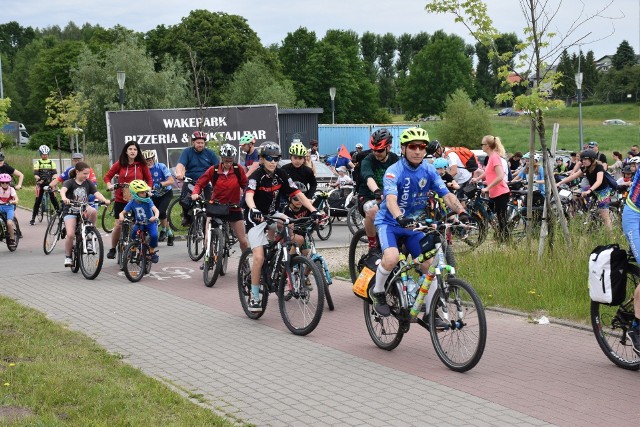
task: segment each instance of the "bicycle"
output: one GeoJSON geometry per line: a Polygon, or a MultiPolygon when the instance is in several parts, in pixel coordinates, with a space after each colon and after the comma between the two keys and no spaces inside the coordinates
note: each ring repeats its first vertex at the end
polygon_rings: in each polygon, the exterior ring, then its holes
{"type": "Polygon", "coordinates": [[[16,217],[14,215],[14,236],[15,246],[9,244],[9,233],[6,214],[5,212],[0,212],[0,241],[5,241],[10,252],[14,252],[17,249],[21,235],[18,222],[16,217]]]}
{"type": "Polygon", "coordinates": [[[59,191],[47,185],[42,188],[42,191],[44,191],[43,197],[41,201],[40,207],[36,215],[39,222],[42,222],[45,217],[47,218],[47,222],[56,215],[56,211],[51,200],[52,197],[55,198],[55,193],[59,191]]]}
{"type": "Polygon", "coordinates": [[[364,228],[364,219],[359,210],[357,202],[356,201],[356,205],[352,206],[349,210],[347,216],[347,225],[352,235],[356,233],[359,230],[364,228]]]}
{"type": "Polygon", "coordinates": [[[322,191],[317,193],[313,200],[313,204],[319,212],[321,212],[323,216],[316,229],[316,233],[320,239],[324,241],[328,239],[332,232],[331,208],[328,202],[329,195],[331,194],[331,191],[322,191]]]}
{"type": "Polygon", "coordinates": [[[205,254],[205,236],[206,214],[206,203],[203,194],[200,194],[197,200],[194,201],[190,209],[190,213],[192,220],[187,236],[187,248],[189,256],[193,261],[199,261],[205,254]]]}
{"type": "MultiPolygon", "coordinates": [[[[115,196],[112,196],[110,205],[105,205],[105,209],[102,210],[101,219],[101,224],[102,228],[106,233],[110,233],[113,231],[115,220],[116,220],[113,214],[113,211],[115,203],[115,196]]],[[[111,191],[115,192],[116,189],[121,188],[128,188],[129,184],[127,183],[116,183],[111,191]]]]}
{"type": "Polygon", "coordinates": [[[87,207],[91,205],[86,202],[82,202],[72,201],[69,205],[66,215],[76,215],[77,219],[74,236],[75,240],[73,247],[71,256],[72,260],[71,271],[76,274],[79,269],[85,278],[89,280],[95,279],[101,271],[104,259],[103,242],[100,234],[92,223],[86,218],[85,214],[87,207]]]}
{"type": "Polygon", "coordinates": [[[472,286],[455,275],[455,262],[444,237],[446,231],[453,223],[417,223],[414,230],[424,232],[427,236],[431,235],[435,244],[434,249],[429,249],[414,259],[409,258],[401,250],[399,262],[393,270],[385,284],[386,301],[391,310],[391,315],[387,317],[380,316],[374,309],[370,293],[374,286],[370,282],[366,288],[367,296],[363,305],[366,326],[370,336],[378,347],[390,351],[397,347],[413,322],[417,323],[429,331],[432,343],[438,357],[449,369],[459,372],[464,372],[473,368],[480,360],[483,354],[486,342],[486,319],[482,302],[472,286]],[[430,286],[437,286],[427,314],[423,314],[424,298],[430,286]],[[421,273],[421,263],[432,257],[429,273],[425,275],[421,273]],[[414,290],[408,289],[408,282],[415,277],[421,277],[414,290]]]}
{"type": "Polygon", "coordinates": [[[304,222],[314,221],[307,217],[297,219],[283,218],[276,216],[266,216],[267,224],[280,224],[283,228],[277,232],[273,241],[265,246],[265,256],[260,275],[260,290],[262,311],[258,312],[249,311],[249,301],[252,292],[251,287],[252,250],[248,247],[242,254],[239,262],[238,273],[238,290],[242,308],[248,317],[255,320],[261,317],[265,311],[270,293],[277,292],[279,307],[283,321],[289,330],[296,335],[307,335],[315,329],[321,318],[325,300],[323,279],[314,262],[304,256],[299,255],[298,248],[292,239],[289,224],[301,226],[304,222]],[[296,254],[292,256],[288,253],[292,247],[296,247],[296,254]]]}
{"type": "Polygon", "coordinates": [[[131,236],[131,228],[133,224],[134,220],[134,216],[133,212],[129,211],[125,211],[124,218],[121,224],[121,231],[120,236],[116,245],[116,259],[120,270],[124,270],[125,264],[125,251],[132,239],[131,236]]]}
{"type": "Polygon", "coordinates": [[[66,236],[66,229],[64,225],[64,218],[65,213],[63,208],[58,213],[58,214],[51,218],[49,222],[45,231],[44,239],[43,244],[43,250],[46,255],[51,254],[56,245],[58,241],[64,239],[66,236]]]}
{"type": "MultiPolygon", "coordinates": [[[[213,215],[210,219],[205,232],[208,243],[204,252],[203,277],[204,282],[207,287],[212,287],[217,280],[218,276],[224,276],[227,270],[228,260],[231,253],[231,248],[236,244],[238,240],[232,228],[227,220],[213,215]]],[[[237,208],[237,205],[229,205],[230,208],[237,208]]]]}
{"type": "Polygon", "coordinates": [[[324,292],[327,304],[330,311],[333,311],[335,307],[330,292],[330,285],[332,285],[332,280],[328,266],[328,265],[322,255],[318,254],[313,237],[313,232],[317,226],[315,223],[310,223],[305,227],[296,228],[304,234],[305,240],[305,247],[308,247],[309,251],[308,256],[311,261],[315,264],[322,277],[324,285],[324,292]]]}
{"type": "Polygon", "coordinates": [[[149,244],[149,237],[147,229],[147,225],[151,223],[147,220],[142,221],[134,221],[133,223],[138,226],[136,233],[125,249],[123,255],[123,270],[127,279],[134,283],[140,281],[143,276],[150,273],[152,263],[152,255],[149,244]]]}
{"type": "Polygon", "coordinates": [[[636,371],[640,369],[640,356],[635,353],[627,336],[627,331],[631,326],[635,316],[633,303],[634,303],[633,293],[637,284],[640,283],[640,268],[631,251],[628,251],[626,298],[620,306],[611,306],[607,304],[591,301],[590,313],[592,328],[600,348],[615,365],[624,369],[636,371]]]}

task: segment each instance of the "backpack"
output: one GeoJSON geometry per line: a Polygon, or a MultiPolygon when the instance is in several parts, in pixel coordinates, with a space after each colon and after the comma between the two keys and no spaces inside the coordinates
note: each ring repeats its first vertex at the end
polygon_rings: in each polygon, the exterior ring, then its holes
{"type": "Polygon", "coordinates": [[[615,179],[609,172],[605,170],[603,179],[605,180],[612,191],[618,191],[618,185],[615,179]]]}
{"type": "MultiPolygon", "coordinates": [[[[217,166],[216,166],[214,170],[214,174],[212,180],[211,179],[212,188],[215,187],[218,177],[218,169],[219,165],[217,166]]],[[[233,169],[237,177],[239,184],[241,181],[241,175],[240,173],[238,164],[234,163],[233,164],[233,169]]]]}
{"type": "Polygon", "coordinates": [[[626,293],[626,286],[627,252],[616,244],[597,246],[591,253],[589,259],[589,272],[588,276],[589,290],[589,294],[592,301],[614,306],[620,305],[624,300],[626,293]]]}
{"type": "Polygon", "coordinates": [[[470,172],[475,172],[478,168],[478,163],[477,159],[473,153],[469,148],[465,147],[453,147],[444,152],[444,157],[446,157],[452,152],[456,153],[460,159],[465,168],[470,172]]]}

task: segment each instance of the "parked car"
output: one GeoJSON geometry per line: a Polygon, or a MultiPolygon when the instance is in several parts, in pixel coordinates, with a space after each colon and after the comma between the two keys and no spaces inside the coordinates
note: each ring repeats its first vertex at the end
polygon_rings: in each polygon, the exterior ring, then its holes
{"type": "MultiPolygon", "coordinates": [[[[333,173],[331,169],[325,164],[319,161],[313,161],[316,169],[316,178],[318,185],[318,189],[329,189],[329,183],[337,181],[337,175],[333,173]]],[[[290,159],[281,159],[278,164],[281,167],[288,163],[290,163],[290,159]]]]}
{"type": "Polygon", "coordinates": [[[617,119],[611,119],[603,121],[603,125],[626,125],[631,124],[624,121],[625,120],[617,119]]]}
{"type": "Polygon", "coordinates": [[[516,116],[514,117],[520,116],[520,113],[512,108],[510,106],[509,108],[505,108],[498,112],[498,116],[516,116]]]}

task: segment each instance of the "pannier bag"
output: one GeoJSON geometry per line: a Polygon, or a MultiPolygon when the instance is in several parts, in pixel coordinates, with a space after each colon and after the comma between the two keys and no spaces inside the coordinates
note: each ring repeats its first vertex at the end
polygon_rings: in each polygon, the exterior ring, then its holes
{"type": "Polygon", "coordinates": [[[588,277],[589,285],[589,292],[591,300],[597,302],[607,304],[613,306],[620,305],[624,300],[626,293],[626,282],[627,252],[616,244],[597,246],[591,253],[589,260],[589,273],[588,277]]]}
{"type": "Polygon", "coordinates": [[[352,290],[356,296],[366,300],[370,300],[369,295],[369,290],[375,283],[375,275],[377,270],[377,266],[381,260],[380,253],[370,253],[363,256],[363,266],[358,277],[352,286],[352,290]]]}

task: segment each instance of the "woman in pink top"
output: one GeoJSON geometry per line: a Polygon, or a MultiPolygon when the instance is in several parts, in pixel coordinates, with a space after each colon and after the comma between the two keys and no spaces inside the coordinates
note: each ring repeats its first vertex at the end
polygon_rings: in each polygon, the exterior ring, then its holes
{"type": "Polygon", "coordinates": [[[484,194],[488,192],[490,200],[494,203],[494,212],[497,216],[498,222],[498,241],[503,242],[508,239],[507,211],[509,200],[509,190],[504,178],[505,172],[502,159],[505,154],[505,150],[499,138],[491,135],[488,135],[482,138],[482,149],[488,156],[488,162],[484,172],[484,179],[487,186],[481,190],[484,194]]]}

